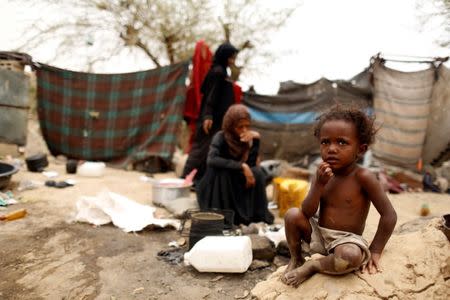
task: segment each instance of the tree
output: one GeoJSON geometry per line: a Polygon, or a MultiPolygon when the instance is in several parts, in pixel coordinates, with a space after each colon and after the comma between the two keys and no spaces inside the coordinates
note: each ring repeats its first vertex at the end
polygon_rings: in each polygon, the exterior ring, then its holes
{"type": "MultiPolygon", "coordinates": [[[[270,58],[263,46],[269,42],[270,36],[282,27],[299,5],[298,1],[283,2],[284,7],[276,7],[273,2],[252,0],[228,0],[224,1],[202,0],[45,0],[46,9],[55,10],[61,13],[66,12],[64,16],[52,19],[41,18],[32,25],[25,36],[25,41],[20,51],[30,51],[53,44],[55,49],[53,59],[71,59],[67,56],[85,57],[87,70],[94,68],[98,63],[107,61],[112,57],[126,52],[130,55],[144,55],[155,67],[175,63],[189,58],[192,55],[196,40],[203,39],[213,48],[227,39],[240,48],[239,63],[248,70],[255,70],[254,57],[270,58]]],[[[235,78],[242,70],[238,69],[235,78]]]]}
{"type": "Polygon", "coordinates": [[[440,24],[437,26],[441,27],[445,35],[440,37],[438,41],[437,41],[442,47],[446,47],[450,46],[450,40],[449,36],[450,30],[450,0],[433,0],[430,2],[423,0],[419,3],[419,10],[425,11],[426,7],[425,6],[430,4],[434,7],[432,12],[427,11],[423,12],[425,19],[425,23],[429,23],[433,20],[437,18],[440,24]]]}

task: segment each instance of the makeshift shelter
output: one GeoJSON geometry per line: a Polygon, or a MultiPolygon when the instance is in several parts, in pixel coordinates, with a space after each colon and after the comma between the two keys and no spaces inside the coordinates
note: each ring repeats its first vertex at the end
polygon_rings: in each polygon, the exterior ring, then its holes
{"type": "Polygon", "coordinates": [[[51,153],[55,155],[62,154],[77,159],[106,161],[123,168],[128,164],[143,161],[151,157],[160,157],[167,160],[171,159],[177,140],[177,134],[182,117],[186,91],[185,82],[188,70],[188,61],[152,70],[123,74],[94,74],[70,71],[42,64],[37,64],[37,82],[38,114],[43,136],[51,153]]]}
{"type": "Polygon", "coordinates": [[[374,111],[377,117],[376,121],[380,128],[373,148],[375,156],[384,161],[407,168],[414,169],[421,159],[425,163],[430,163],[440,155],[448,147],[450,140],[449,130],[450,124],[448,114],[450,107],[449,80],[449,70],[441,63],[446,59],[433,59],[424,62],[429,65],[428,69],[412,72],[402,72],[387,67],[383,58],[377,57],[374,61],[373,67],[374,87],[374,111]]]}
{"type": "Polygon", "coordinates": [[[354,105],[361,108],[370,110],[371,106],[372,93],[369,81],[370,76],[369,71],[365,70],[348,81],[333,81],[323,78],[311,84],[301,84],[290,81],[281,83],[280,88],[277,95],[271,96],[257,94],[253,92],[244,93],[244,104],[248,106],[252,117],[252,126],[261,133],[261,153],[263,159],[282,159],[292,162],[299,160],[305,155],[318,150],[318,144],[313,135],[312,128],[317,116],[331,106],[338,103],[354,105]]]}
{"type": "Polygon", "coordinates": [[[23,53],[11,52],[0,52],[0,142],[11,144],[22,145],[26,145],[27,127],[27,121],[29,105],[29,94],[30,78],[24,74],[24,66],[31,63],[31,57],[23,53]]]}
{"type": "Polygon", "coordinates": [[[450,70],[442,64],[437,68],[437,75],[438,77],[433,89],[431,98],[430,111],[423,150],[423,159],[425,163],[432,163],[438,160],[445,155],[446,152],[450,152],[450,70]]]}

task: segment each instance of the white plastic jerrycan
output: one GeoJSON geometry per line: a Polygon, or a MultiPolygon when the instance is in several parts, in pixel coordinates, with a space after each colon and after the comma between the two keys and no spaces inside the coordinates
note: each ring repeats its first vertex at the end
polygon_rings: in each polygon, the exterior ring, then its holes
{"type": "Polygon", "coordinates": [[[104,162],[95,162],[87,161],[78,167],[78,174],[82,176],[89,177],[100,177],[104,174],[105,164],[104,162]]]}
{"type": "Polygon", "coordinates": [[[184,254],[184,261],[186,265],[191,265],[200,272],[242,273],[245,272],[252,262],[252,248],[251,239],[247,236],[207,236],[196,243],[192,249],[184,254]]]}

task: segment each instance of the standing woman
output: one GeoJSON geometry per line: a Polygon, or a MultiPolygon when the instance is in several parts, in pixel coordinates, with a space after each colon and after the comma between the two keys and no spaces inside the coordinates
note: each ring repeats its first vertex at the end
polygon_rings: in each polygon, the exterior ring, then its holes
{"type": "Polygon", "coordinates": [[[237,104],[230,107],[224,116],[222,130],[216,133],[211,144],[207,160],[207,169],[197,188],[197,198],[201,209],[229,209],[234,211],[234,221],[235,225],[257,222],[273,223],[274,217],[268,210],[264,175],[258,164],[258,157],[260,136],[258,132],[250,130],[250,114],[244,105],[237,104]]]}
{"type": "Polygon", "coordinates": [[[201,91],[203,96],[194,141],[183,171],[182,177],[186,177],[193,169],[198,169],[194,180],[194,184],[198,183],[204,174],[206,167],[206,160],[210,144],[213,136],[221,128],[223,117],[228,108],[235,102],[235,97],[233,89],[233,83],[227,72],[227,67],[234,64],[238,51],[234,46],[229,43],[224,43],[218,47],[215,53],[211,67],[202,84],[201,91]]]}

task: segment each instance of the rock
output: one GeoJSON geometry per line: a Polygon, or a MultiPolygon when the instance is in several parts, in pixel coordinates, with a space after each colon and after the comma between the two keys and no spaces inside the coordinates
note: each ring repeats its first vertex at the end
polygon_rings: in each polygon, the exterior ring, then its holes
{"type": "Polygon", "coordinates": [[[380,261],[383,272],[371,275],[366,273],[355,272],[340,276],[335,276],[320,274],[316,274],[304,282],[296,289],[282,283],[279,279],[286,267],[281,267],[266,280],[257,284],[251,292],[256,299],[269,299],[273,300],[292,299],[375,299],[383,298],[396,299],[450,299],[449,269],[450,257],[450,245],[445,236],[439,229],[441,222],[439,218],[434,218],[424,225],[421,230],[404,231],[400,234],[393,234],[386,247],[380,261]]]}
{"type": "Polygon", "coordinates": [[[276,250],[273,243],[268,238],[254,234],[250,234],[252,235],[248,235],[251,239],[252,245],[253,259],[257,259],[261,260],[272,261],[276,254],[276,250]]]}
{"type": "Polygon", "coordinates": [[[249,267],[249,269],[253,271],[254,270],[261,269],[270,266],[270,263],[266,261],[255,259],[254,259],[249,267]]]}
{"type": "Polygon", "coordinates": [[[287,265],[289,262],[290,258],[283,256],[278,255],[274,257],[273,263],[277,268],[283,266],[287,265]]]}
{"type": "Polygon", "coordinates": [[[276,249],[277,256],[278,255],[284,256],[290,258],[290,254],[288,246],[287,241],[281,241],[278,245],[276,249]]]}

